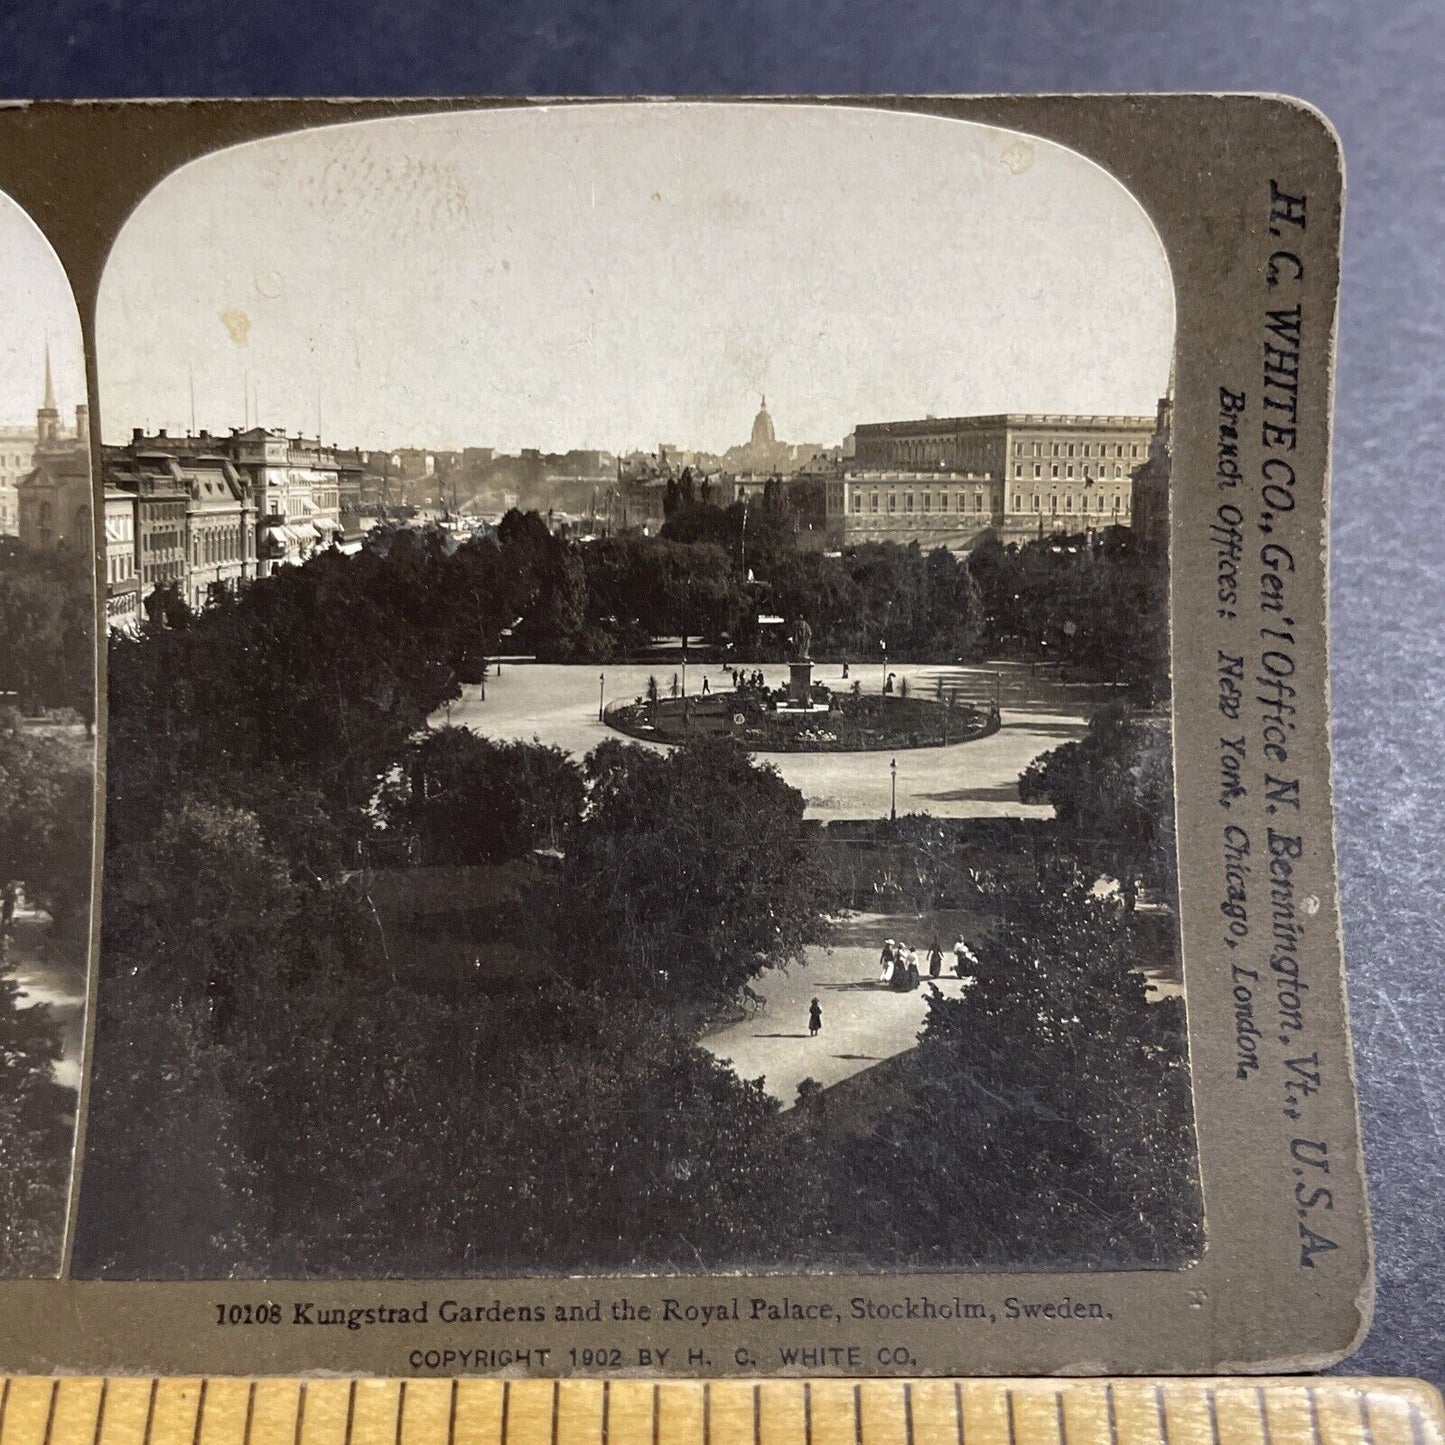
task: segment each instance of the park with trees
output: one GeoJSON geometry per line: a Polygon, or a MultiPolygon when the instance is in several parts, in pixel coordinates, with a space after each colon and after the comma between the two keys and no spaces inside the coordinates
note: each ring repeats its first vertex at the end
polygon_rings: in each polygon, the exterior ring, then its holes
{"type": "Polygon", "coordinates": [[[67,1032],[56,1005],[36,999],[21,979],[38,970],[72,977],[81,995],[89,937],[94,791],[94,704],[93,586],[87,558],[66,551],[38,552],[0,538],[0,892],[4,895],[0,924],[0,1276],[52,1275],[59,1266],[68,1190],[76,1092],[57,1080],[67,1032]]]}
{"type": "Polygon", "coordinates": [[[1124,539],[1080,540],[1081,552],[992,551],[982,562],[879,544],[834,559],[788,549],[786,517],[749,528],[746,571],[728,511],[680,498],[663,536],[567,543],[518,513],[485,538],[391,528],[354,557],[328,551],[192,614],[181,606],[110,642],[107,810],[99,999],[75,1272],[108,1277],[345,1276],[793,1267],[1174,1264],[1198,1250],[1198,1214],[1182,1003],[1148,998],[1137,958],[1177,944],[1138,897],[1173,899],[1168,735],[1142,719],[1158,688],[1033,768],[1023,785],[1056,809],[1046,824],[993,834],[918,818],[864,822],[863,847],[916,852],[920,904],[966,895],[992,922],[985,968],[959,998],[934,998],[916,1047],[845,1090],[805,1090],[794,1108],[713,1056],[700,1040],[741,991],[774,971],[801,969],[851,903],[827,829],[806,818],[803,795],[731,737],[694,736],[664,751],[609,738],[583,756],[435,724],[472,669],[504,648],[586,662],[666,636],[746,639],[762,605],[809,623],[820,646],[844,648],[886,620],[890,645],[928,655],[986,647],[1020,624],[1008,605],[1027,596],[1031,646],[1071,650],[1074,666],[1139,675],[1137,660],[1082,618],[1143,567],[1124,539]],[[387,900],[428,891],[486,897],[487,906],[425,916],[387,900]],[[425,968],[408,940],[434,933],[425,968]],[[1111,893],[1094,887],[1101,873],[1130,881],[1111,893]]]}

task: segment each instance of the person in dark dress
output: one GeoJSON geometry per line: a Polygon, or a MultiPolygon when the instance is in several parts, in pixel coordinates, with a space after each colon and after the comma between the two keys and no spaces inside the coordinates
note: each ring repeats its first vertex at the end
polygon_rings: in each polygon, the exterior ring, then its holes
{"type": "Polygon", "coordinates": [[[822,1027],[822,1010],[818,999],[814,997],[811,1001],[809,1019],[809,1029],[810,1037],[816,1037],[822,1027]]]}
{"type": "Polygon", "coordinates": [[[940,976],[943,962],[943,953],[936,937],[929,954],[929,978],[936,978],[940,976]]]}

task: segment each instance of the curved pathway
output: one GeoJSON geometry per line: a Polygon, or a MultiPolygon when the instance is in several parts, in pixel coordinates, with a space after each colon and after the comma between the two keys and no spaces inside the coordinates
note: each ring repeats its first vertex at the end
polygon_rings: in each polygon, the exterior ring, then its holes
{"type": "MultiPolygon", "coordinates": [[[[890,760],[897,760],[897,810],[945,817],[1050,816],[1050,806],[1019,802],[1017,777],[1037,755],[1083,735],[1088,707],[1081,692],[1030,678],[1027,668],[1003,664],[999,667],[901,667],[892,670],[913,689],[932,696],[939,675],[971,696],[989,697],[998,681],[1003,727],[992,736],[944,748],[858,753],[758,753],[806,796],[808,817],[823,820],[880,817],[889,814],[891,787],[890,760]]],[[[606,702],[642,697],[654,675],[665,696],[680,668],[670,662],[599,667],[508,662],[482,686],[466,686],[462,700],[432,716],[433,726],[448,721],[503,740],[538,740],[556,745],[580,757],[604,739],[623,736],[598,720],[599,678],[606,702]]],[[[688,695],[700,693],[703,678],[716,688],[730,687],[730,675],[719,667],[688,666],[688,695]]],[[[882,668],[870,662],[852,670],[870,692],[881,688],[882,668]]],[[[830,686],[843,686],[839,665],[819,662],[814,674],[830,686]]],[[[786,681],[786,665],[769,663],[763,670],[771,686],[786,681]]]]}
{"type": "Polygon", "coordinates": [[[939,939],[945,946],[944,976],[928,980],[926,951],[932,940],[931,931],[905,939],[919,950],[924,985],[910,993],[893,992],[879,983],[879,955],[884,936],[902,936],[908,919],[859,913],[850,917],[833,949],[810,948],[806,966],[764,974],[751,985],[766,998],[765,1011],[701,1038],[700,1044],[744,1079],[763,1078],[766,1092],[782,1101],[786,1109],[795,1103],[799,1083],[810,1077],[826,1088],[915,1046],[927,1013],[930,981],[949,997],[958,997],[967,983],[952,976],[951,939],[939,939]],[[810,1000],[816,996],[822,1009],[823,1025],[816,1039],[808,1034],[810,1000]]]}

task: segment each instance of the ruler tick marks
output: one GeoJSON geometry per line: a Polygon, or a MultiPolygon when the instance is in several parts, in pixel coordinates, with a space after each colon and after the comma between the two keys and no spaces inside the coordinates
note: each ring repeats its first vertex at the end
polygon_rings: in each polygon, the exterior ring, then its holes
{"type": "Polygon", "coordinates": [[[863,1445],[862,1404],[861,1385],[855,1383],[853,1393],[855,1424],[855,1445],[863,1445]]]}
{"type": "Polygon", "coordinates": [[[752,1390],[753,1430],[753,1439],[754,1445],[761,1445],[761,1385],[754,1383],[752,1390]]]}
{"type": "Polygon", "coordinates": [[[903,1389],[905,1436],[906,1445],[914,1445],[914,1432],[913,1389],[911,1382],[904,1382],[903,1389]]]}
{"type": "Polygon", "coordinates": [[[407,1382],[404,1378],[399,1384],[398,1392],[394,1441],[394,1445],[402,1445],[407,1389],[407,1382]]]}
{"type": "Polygon", "coordinates": [[[1426,1436],[1423,1419],[1417,1402],[1412,1399],[1409,1403],[1409,1411],[1412,1445],[1426,1445],[1426,1436]]]}
{"type": "MultiPolygon", "coordinates": [[[[602,1383],[601,1422],[600,1445],[609,1445],[610,1435],[610,1379],[604,1379],[602,1383]]],[[[706,1405],[705,1403],[704,1429],[704,1445],[706,1445],[706,1405]]],[[[705,1388],[705,1401],[706,1403],[706,1385],[705,1388]]]]}
{"type": "Polygon", "coordinates": [[[1254,1391],[1257,1409],[1260,1418],[1263,1441],[1263,1445],[1272,1445],[1272,1437],[1268,1415],[1266,1395],[1262,1387],[1257,1387],[1254,1391]]]}
{"type": "Polygon", "coordinates": [[[1357,1396],[1359,1404],[1364,1445],[1374,1445],[1373,1425],[1371,1416],[1368,1391],[1360,1391],[1357,1396]]]}
{"type": "Polygon", "coordinates": [[[812,1445],[813,1437],[812,1404],[811,1383],[805,1381],[803,1387],[804,1431],[804,1445],[812,1445]]]}
{"type": "Polygon", "coordinates": [[[954,1402],[956,1425],[957,1445],[965,1445],[965,1434],[962,1383],[956,1381],[954,1385],[954,1402]]]}
{"type": "Polygon", "coordinates": [[[1221,1445],[1216,1392],[1213,1387],[1207,1387],[1205,1394],[1210,1430],[1211,1445],[1221,1445]]]}
{"type": "Polygon", "coordinates": [[[1106,1413],[1109,1441],[1111,1445],[1118,1445],[1118,1431],[1116,1405],[1112,1384],[1105,1384],[1106,1413]]]}
{"type": "MultiPolygon", "coordinates": [[[[660,1439],[660,1386],[654,1382],[652,1391],[651,1412],[651,1433],[652,1445],[659,1445],[660,1439]]],[[[554,1435],[553,1445],[558,1445],[554,1435]]]]}
{"type": "Polygon", "coordinates": [[[294,1445],[301,1445],[307,1398],[307,1383],[303,1380],[299,1385],[294,1433],[294,1445]]]}
{"type": "Polygon", "coordinates": [[[508,1437],[510,1420],[510,1402],[511,1384],[510,1380],[504,1380],[502,1390],[502,1410],[500,1426],[500,1445],[509,1445],[508,1437]]]}
{"type": "MultiPolygon", "coordinates": [[[[705,1381],[703,1385],[703,1445],[711,1445],[711,1383],[705,1381]]],[[[605,1410],[606,1396],[604,1392],[604,1423],[606,1419],[605,1410]]],[[[604,1438],[603,1445],[607,1445],[604,1429],[604,1438]]]]}
{"type": "Polygon", "coordinates": [[[243,1430],[242,1445],[249,1445],[253,1426],[256,1391],[256,1383],[253,1379],[248,1385],[246,1408],[243,1430]]]}
{"type": "Polygon", "coordinates": [[[1008,1430],[1008,1439],[1009,1445],[1017,1445],[1015,1399],[1015,1394],[1011,1388],[1007,1388],[1005,1392],[1008,1430]]]}
{"type": "Polygon", "coordinates": [[[99,1445],[102,1437],[108,1395],[109,1377],[102,1377],[97,1405],[96,1420],[93,1435],[93,1445],[99,1445]]]}
{"type": "Polygon", "coordinates": [[[207,1397],[208,1379],[204,1376],[200,1382],[192,1434],[192,1445],[201,1445],[202,1433],[207,1397]]]}
{"type": "Polygon", "coordinates": [[[143,1430],[142,1445],[150,1445],[159,1383],[159,1378],[152,1377],[150,1384],[145,1420],[143,1430]]]}
{"type": "MultiPolygon", "coordinates": [[[[550,1436],[551,1445],[558,1445],[559,1433],[560,1383],[557,1379],[552,1382],[551,1399],[550,1436]]],[[[654,1400],[654,1441],[656,1437],[655,1417],[656,1413],[656,1406],[654,1400]]]]}
{"type": "Polygon", "coordinates": [[[353,1438],[355,1407],[357,1392],[357,1382],[354,1378],[349,1384],[347,1402],[347,1410],[344,1437],[345,1445],[351,1445],[353,1438]]]}
{"type": "Polygon", "coordinates": [[[1169,1438],[1164,1396],[1162,1388],[1156,1384],[1153,1389],[1156,1416],[1160,1445],[1169,1445],[1169,1438]]]}
{"type": "Polygon", "coordinates": [[[57,1378],[52,1382],[43,1437],[43,1445],[50,1445],[59,1391],[59,1379],[57,1378]]]}
{"type": "Polygon", "coordinates": [[[1318,1402],[1315,1391],[1312,1387],[1307,1387],[1306,1394],[1309,1411],[1310,1428],[1312,1445],[1323,1445],[1318,1408],[1318,1402]]]}
{"type": "Polygon", "coordinates": [[[447,1436],[448,1445],[455,1445],[456,1426],[458,1405],[459,1379],[453,1378],[450,1385],[447,1436]]]}
{"type": "Polygon", "coordinates": [[[1066,1445],[1067,1437],[1065,1422],[1065,1409],[1062,1391],[1056,1390],[1054,1394],[1055,1402],[1055,1419],[1059,1445],[1066,1445]]]}

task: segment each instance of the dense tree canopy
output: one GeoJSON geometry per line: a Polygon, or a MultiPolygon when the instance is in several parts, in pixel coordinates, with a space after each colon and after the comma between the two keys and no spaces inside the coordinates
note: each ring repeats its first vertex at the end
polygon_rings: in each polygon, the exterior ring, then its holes
{"type": "Polygon", "coordinates": [[[446,996],[405,975],[405,960],[393,958],[362,893],[314,880],[296,880],[245,811],[191,801],[166,814],[155,835],[116,860],[117,896],[107,913],[87,1180],[76,1259],[82,1274],[423,1274],[666,1263],[684,1269],[741,1261],[750,1248],[786,1255],[816,1225],[820,1200],[806,1196],[789,1155],[793,1131],[759,1087],[739,1080],[644,1002],[574,988],[549,976],[446,996]]]}
{"type": "Polygon", "coordinates": [[[731,739],[698,739],[662,755],[623,742],[603,742],[586,760],[592,790],[586,817],[572,835],[559,882],[559,943],[567,952],[579,979],[614,992],[689,1000],[724,999],[763,969],[801,961],[803,945],[822,936],[822,899],[817,865],[803,821],[804,799],[769,766],[756,764],[731,739]]]}
{"type": "Polygon", "coordinates": [[[59,733],[34,732],[24,729],[13,716],[0,716],[0,884],[20,884],[30,902],[47,910],[62,933],[85,928],[91,884],[94,769],[94,741],[59,733]]]}
{"type": "Polygon", "coordinates": [[[586,581],[588,613],[600,629],[608,629],[627,646],[658,636],[705,634],[716,636],[726,632],[746,605],[745,592],[725,550],[712,542],[682,543],[663,538],[626,535],[594,541],[581,549],[586,581]]]}
{"type": "Polygon", "coordinates": [[[13,539],[0,538],[0,696],[10,693],[21,708],[71,707],[87,724],[95,718],[94,603],[94,577],[89,554],[21,548],[13,539]]]}
{"type": "Polygon", "coordinates": [[[1005,923],[987,942],[977,984],[952,1000],[935,993],[914,1062],[909,1103],[877,1132],[842,1154],[835,1206],[847,1209],[883,1259],[1045,1265],[1181,1261],[1197,1249],[1199,1208],[1182,1000],[1149,1001],[1139,962],[1150,950],[1136,935],[1141,925],[1115,904],[1093,897],[1088,876],[1061,870],[1033,894],[1013,896],[1005,923]]]}
{"type": "Polygon", "coordinates": [[[396,783],[387,789],[383,801],[383,819],[388,829],[415,841],[420,863],[471,865],[503,861],[539,847],[558,847],[583,810],[584,782],[581,768],[561,749],[547,745],[494,741],[460,727],[429,731],[413,740],[396,783]]]}
{"type": "Polygon", "coordinates": [[[152,828],[160,801],[203,778],[269,773],[286,788],[299,785],[356,816],[371,800],[377,776],[401,756],[406,740],[443,702],[458,695],[461,660],[470,647],[493,653],[511,613],[512,576],[495,544],[485,539],[450,550],[441,537],[398,533],[385,552],[365,550],[354,557],[326,551],[302,568],[287,568],[178,627],[146,626],[138,638],[116,637],[109,648],[110,823],[122,832],[152,828]]]}
{"type": "Polygon", "coordinates": [[[1062,745],[1032,762],[1020,778],[1020,797],[1026,802],[1048,801],[1054,805],[1059,832],[1078,857],[1118,879],[1131,906],[1138,883],[1174,894],[1176,877],[1172,751],[1164,719],[1140,720],[1116,706],[1096,711],[1082,740],[1062,745]]]}
{"type": "MultiPolygon", "coordinates": [[[[1101,676],[1135,663],[1080,612],[1141,581],[1127,543],[989,549],[968,563],[946,552],[874,543],[835,557],[799,549],[784,506],[720,510],[678,493],[665,535],[569,543],[515,512],[491,536],[463,544],[441,531],[382,530],[357,557],[329,552],[192,614],[173,608],[111,646],[110,821],[87,1171],[75,1256],[80,1274],[350,1276],[782,1266],[823,1255],[882,1263],[1160,1263],[1184,1258],[1198,1242],[1181,1005],[1148,1001],[1137,960],[1158,955],[1157,918],[1092,895],[1099,871],[1166,882],[1173,867],[1167,737],[1155,724],[1110,713],[1024,776],[1025,795],[1055,803],[1052,844],[1031,860],[1036,890],[975,881],[1004,912],[972,989],[932,1006],[917,1054],[897,1066],[906,1086],[875,1128],[828,1135],[699,1048],[699,1025],[764,969],[800,965],[831,911],[801,793],[725,739],[695,740],[666,752],[606,741],[579,767],[556,749],[423,726],[481,660],[506,646],[571,660],[677,633],[756,639],[760,611],[811,623],[816,649],[952,660],[993,644],[1064,651],[1101,676]],[[389,936],[362,841],[380,832],[408,840],[407,865],[516,863],[524,898],[501,962],[462,948],[463,970],[440,979],[389,936]]],[[[930,898],[969,866],[966,845],[926,820],[903,820],[886,841],[916,843],[917,894],[930,898]]],[[[41,1078],[52,1055],[42,1013],[11,1011],[33,1028],[26,1077],[41,1078]]],[[[0,739],[0,779],[40,777],[34,757],[0,739]]],[[[452,923],[470,946],[475,918],[452,923]]]]}
{"type": "Polygon", "coordinates": [[[0,967],[0,1276],[18,1277],[54,1275],[59,1265],[66,1206],[71,1135],[69,1114],[74,1107],[74,1093],[53,1083],[53,1071],[61,1056],[61,1035],[48,1005],[23,1001],[17,983],[0,967]]]}
{"type": "Polygon", "coordinates": [[[1095,678],[1126,684],[1135,700],[1150,705],[1168,693],[1168,575],[1129,528],[1110,528],[1100,533],[1049,536],[1020,545],[1004,545],[991,536],[970,553],[969,567],[982,599],[983,646],[993,655],[1019,654],[1068,664],[1095,678]]]}

